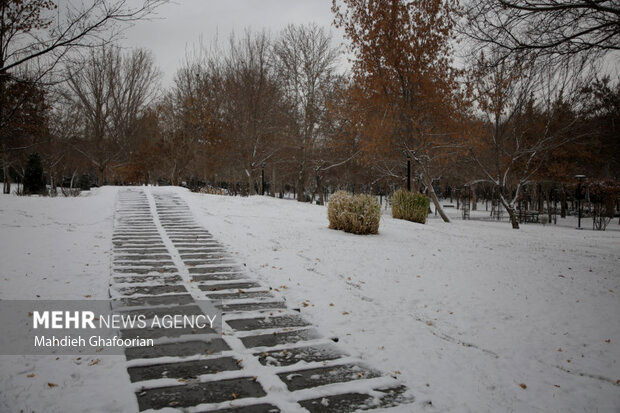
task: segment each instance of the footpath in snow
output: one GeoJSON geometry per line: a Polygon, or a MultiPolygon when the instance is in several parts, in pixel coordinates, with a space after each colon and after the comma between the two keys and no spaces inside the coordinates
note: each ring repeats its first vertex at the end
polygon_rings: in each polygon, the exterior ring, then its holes
{"type": "Polygon", "coordinates": [[[188,408],[193,411],[218,411],[240,407],[249,412],[340,412],[399,405],[414,399],[404,395],[407,389],[393,377],[387,376],[348,355],[327,338],[322,338],[312,325],[264,286],[254,280],[228,256],[224,248],[207,230],[196,223],[184,201],[173,193],[134,189],[120,192],[113,240],[114,248],[112,295],[117,310],[122,314],[134,312],[188,315],[208,314],[211,310],[200,307],[207,299],[223,312],[223,327],[221,335],[214,330],[197,332],[191,329],[153,329],[121,330],[121,334],[155,339],[156,347],[134,347],[126,349],[129,375],[141,410],[167,408],[188,408]]]}

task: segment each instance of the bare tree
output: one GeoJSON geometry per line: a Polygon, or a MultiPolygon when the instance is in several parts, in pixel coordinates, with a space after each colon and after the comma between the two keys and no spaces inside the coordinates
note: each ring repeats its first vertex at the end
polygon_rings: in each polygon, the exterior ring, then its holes
{"type": "Polygon", "coordinates": [[[248,31],[239,41],[231,36],[229,52],[224,59],[223,65],[224,77],[224,92],[226,97],[223,108],[224,117],[223,122],[227,134],[226,138],[231,148],[237,155],[236,161],[243,169],[248,181],[250,194],[255,193],[255,183],[259,171],[281,148],[280,141],[287,132],[284,116],[284,98],[277,75],[273,70],[273,57],[269,38],[265,32],[254,34],[248,31]]]}
{"type": "Polygon", "coordinates": [[[493,56],[488,60],[481,54],[471,78],[478,110],[482,117],[477,134],[472,134],[468,147],[468,155],[483,177],[479,181],[490,182],[496,189],[501,203],[508,213],[513,228],[519,228],[515,207],[523,188],[548,161],[549,156],[558,148],[570,141],[582,137],[574,130],[579,117],[574,116],[575,100],[581,79],[578,75],[582,70],[566,64],[560,72],[556,67],[544,65],[531,54],[526,54],[519,59],[502,61],[493,56]]]}
{"type": "Polygon", "coordinates": [[[297,170],[297,179],[298,201],[305,201],[304,189],[309,161],[308,156],[315,148],[320,137],[320,123],[325,115],[327,99],[332,88],[332,82],[336,79],[335,70],[339,55],[339,51],[331,45],[331,36],[322,28],[314,24],[297,26],[289,25],[283,30],[274,46],[274,50],[276,58],[276,69],[291,108],[291,121],[294,126],[293,134],[290,138],[297,170]]]}
{"type": "MultiPolygon", "coordinates": [[[[1,0],[0,5],[0,131],[6,129],[16,115],[27,102],[23,99],[8,99],[4,97],[7,87],[7,82],[14,81],[40,85],[42,81],[50,82],[59,80],[52,77],[58,73],[57,68],[73,51],[111,41],[115,37],[130,23],[147,17],[153,13],[155,9],[168,0],[141,0],[136,3],[130,0],[97,0],[56,2],[52,0],[1,0]]],[[[6,133],[0,133],[0,150],[3,161],[5,180],[9,179],[8,168],[12,157],[27,146],[22,142],[11,142],[5,137],[6,133]]],[[[10,190],[10,186],[5,185],[5,191],[10,190]]]]}
{"type": "Polygon", "coordinates": [[[106,173],[113,162],[120,165],[125,157],[140,114],[151,102],[157,92],[159,72],[156,68],[151,53],[137,49],[124,56],[119,48],[112,46],[105,46],[90,50],[87,59],[70,67],[66,71],[67,87],[64,95],[80,112],[84,119],[83,141],[76,147],[99,171],[99,185],[106,183],[106,173]]]}
{"type": "Polygon", "coordinates": [[[620,4],[615,0],[477,0],[468,2],[466,6],[465,32],[476,41],[484,45],[495,45],[503,54],[535,50],[538,54],[556,58],[572,57],[585,54],[603,56],[610,52],[620,50],[620,4]]]}
{"type": "Polygon", "coordinates": [[[60,6],[53,0],[3,0],[0,4],[0,74],[6,74],[26,64],[39,68],[39,74],[51,71],[73,49],[100,44],[104,41],[109,41],[121,31],[123,23],[128,23],[145,18],[152,14],[159,5],[164,4],[167,0],[143,0],[136,2],[125,0],[93,0],[81,2],[73,1],[62,2],[60,6]]]}

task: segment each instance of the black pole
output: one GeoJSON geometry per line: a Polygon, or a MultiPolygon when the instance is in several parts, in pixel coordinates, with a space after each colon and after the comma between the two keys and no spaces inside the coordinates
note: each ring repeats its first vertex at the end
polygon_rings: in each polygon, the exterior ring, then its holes
{"type": "Polygon", "coordinates": [[[577,229],[581,229],[581,224],[582,210],[581,212],[582,204],[582,199],[583,197],[582,192],[583,190],[582,185],[582,181],[585,177],[585,175],[576,175],[577,181],[578,179],[578,184],[576,194],[575,193],[578,203],[578,225],[577,229]]]}
{"type": "Polygon", "coordinates": [[[264,165],[262,165],[261,176],[261,195],[264,195],[265,191],[265,186],[264,169],[264,165]]]}
{"type": "Polygon", "coordinates": [[[409,155],[407,158],[407,190],[410,191],[411,191],[411,163],[409,155]]]}

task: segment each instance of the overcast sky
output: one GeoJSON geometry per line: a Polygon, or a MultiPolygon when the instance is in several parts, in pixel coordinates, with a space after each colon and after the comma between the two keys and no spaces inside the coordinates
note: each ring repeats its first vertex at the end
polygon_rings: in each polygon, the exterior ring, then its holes
{"type": "Polygon", "coordinates": [[[342,33],[332,26],[331,0],[177,0],[159,8],[155,19],[148,21],[141,21],[127,30],[121,43],[127,47],[143,47],[152,50],[157,62],[163,73],[162,85],[167,86],[171,84],[175,71],[180,65],[188,50],[198,43],[201,37],[204,43],[208,44],[217,37],[220,44],[226,41],[232,30],[239,34],[246,28],[257,30],[268,29],[272,34],[276,34],[289,23],[305,23],[314,22],[331,30],[336,45],[343,43],[342,33]]]}

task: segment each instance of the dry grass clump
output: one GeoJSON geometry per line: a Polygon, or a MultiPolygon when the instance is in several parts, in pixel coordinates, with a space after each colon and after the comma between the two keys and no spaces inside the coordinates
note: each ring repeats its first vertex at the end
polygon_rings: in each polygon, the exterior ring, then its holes
{"type": "Polygon", "coordinates": [[[329,198],[328,209],[329,228],[343,230],[346,232],[358,234],[377,234],[380,220],[380,206],[377,201],[373,196],[361,194],[354,195],[345,191],[338,191],[329,198]]]}
{"type": "Polygon", "coordinates": [[[430,204],[430,199],[426,196],[420,193],[407,191],[402,189],[397,191],[393,194],[391,199],[392,203],[392,214],[393,218],[406,220],[419,223],[425,224],[430,204]]]}
{"type": "Polygon", "coordinates": [[[199,193],[217,195],[228,195],[227,190],[220,188],[215,187],[210,185],[205,185],[207,186],[201,187],[198,191],[199,193]]]}

